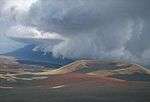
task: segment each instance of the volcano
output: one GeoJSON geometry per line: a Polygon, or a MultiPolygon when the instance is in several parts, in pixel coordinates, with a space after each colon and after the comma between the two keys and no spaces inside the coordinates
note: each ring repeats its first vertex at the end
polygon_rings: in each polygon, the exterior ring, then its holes
{"type": "Polygon", "coordinates": [[[10,52],[3,55],[15,57],[18,61],[19,62],[23,64],[29,64],[34,65],[34,64],[48,67],[55,68],[65,65],[73,61],[72,59],[71,59],[60,57],[57,58],[52,55],[52,53],[45,53],[39,50],[37,51],[32,50],[34,49],[36,45],[32,44],[31,45],[27,45],[24,47],[19,49],[12,52],[10,52]]]}

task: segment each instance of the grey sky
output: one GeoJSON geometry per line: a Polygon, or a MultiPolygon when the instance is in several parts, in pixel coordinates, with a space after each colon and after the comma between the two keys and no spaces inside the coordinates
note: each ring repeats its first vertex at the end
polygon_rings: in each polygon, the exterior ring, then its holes
{"type": "Polygon", "coordinates": [[[59,39],[64,40],[60,43],[52,46],[50,42],[40,41],[44,39],[38,38],[40,45],[37,42],[37,46],[45,45],[44,51],[48,51],[52,52],[56,56],[63,55],[64,57],[79,58],[99,58],[97,59],[106,58],[114,58],[125,59],[139,62],[140,61],[147,63],[150,62],[150,39],[149,41],[150,36],[149,32],[150,32],[150,0],[28,0],[28,3],[25,2],[26,0],[13,0],[13,2],[10,0],[0,0],[5,3],[0,3],[1,11],[0,16],[0,27],[1,34],[5,34],[12,37],[16,37],[25,34],[29,37],[29,35],[40,36],[44,34],[51,34],[55,33],[61,36],[59,39]],[[20,26],[24,29],[20,31],[20,26]]]}

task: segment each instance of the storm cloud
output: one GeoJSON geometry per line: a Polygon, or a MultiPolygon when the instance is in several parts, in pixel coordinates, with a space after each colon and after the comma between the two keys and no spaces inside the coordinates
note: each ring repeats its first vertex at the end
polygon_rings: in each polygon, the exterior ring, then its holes
{"type": "Polygon", "coordinates": [[[10,38],[20,42],[21,40],[25,43],[36,43],[36,48],[48,52],[52,52],[55,57],[62,56],[72,58],[81,58],[104,59],[115,59],[132,60],[130,61],[149,63],[150,61],[150,39],[150,11],[149,0],[12,0],[1,0],[0,6],[1,11],[0,16],[0,27],[1,34],[5,35],[10,38]],[[55,42],[56,39],[60,41],[52,45],[53,40],[55,42]]]}

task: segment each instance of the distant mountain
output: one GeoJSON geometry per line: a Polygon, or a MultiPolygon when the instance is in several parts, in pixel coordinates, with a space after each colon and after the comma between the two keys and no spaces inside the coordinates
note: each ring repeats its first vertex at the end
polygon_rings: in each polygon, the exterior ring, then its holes
{"type": "Polygon", "coordinates": [[[44,52],[40,51],[33,51],[33,48],[36,46],[34,45],[29,45],[25,46],[25,47],[12,52],[7,53],[4,55],[11,56],[12,56],[18,59],[18,62],[26,64],[35,64],[44,66],[53,67],[57,67],[57,68],[61,66],[65,65],[73,61],[72,59],[62,58],[64,57],[59,57],[57,58],[53,57],[52,53],[47,53],[45,54],[44,52]]]}

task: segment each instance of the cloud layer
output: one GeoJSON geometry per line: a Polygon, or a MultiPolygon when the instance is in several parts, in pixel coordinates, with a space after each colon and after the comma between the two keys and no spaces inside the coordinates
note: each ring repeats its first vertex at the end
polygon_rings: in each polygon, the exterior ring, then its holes
{"type": "Polygon", "coordinates": [[[1,34],[4,34],[16,40],[19,39],[26,43],[33,43],[37,45],[37,48],[47,52],[52,52],[54,56],[61,56],[73,58],[89,58],[104,59],[102,58],[111,59],[123,59],[140,62],[150,62],[150,57],[148,57],[150,54],[150,39],[150,11],[149,0],[12,0],[1,0],[0,6],[1,8],[0,15],[0,28],[1,34]],[[56,41],[58,43],[51,43],[56,41]]]}

